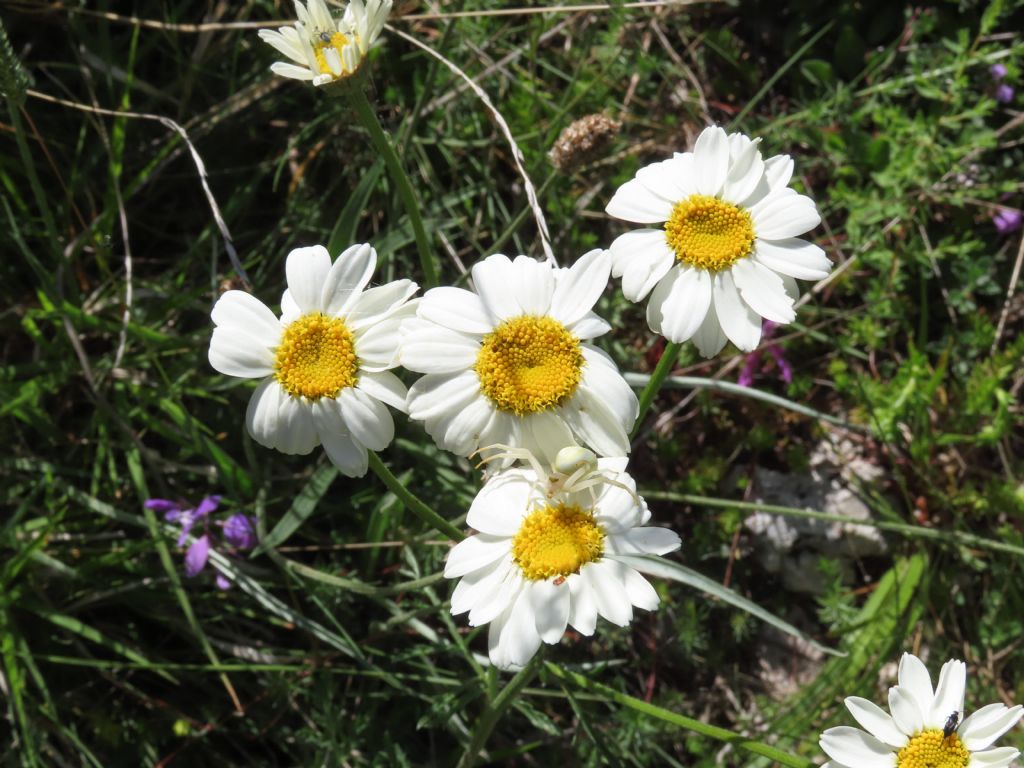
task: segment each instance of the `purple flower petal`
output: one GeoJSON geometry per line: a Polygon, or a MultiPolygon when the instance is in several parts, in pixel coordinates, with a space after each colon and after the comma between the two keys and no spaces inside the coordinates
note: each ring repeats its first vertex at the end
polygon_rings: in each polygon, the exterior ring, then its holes
{"type": "Polygon", "coordinates": [[[187,551],[185,558],[185,575],[190,578],[199,574],[204,568],[208,560],[210,547],[210,541],[208,535],[204,535],[194,541],[187,551]]]}
{"type": "Polygon", "coordinates": [[[144,508],[158,512],[172,513],[181,509],[181,504],[172,500],[156,498],[145,500],[144,508]]]}
{"type": "Polygon", "coordinates": [[[204,497],[195,510],[195,516],[197,519],[206,516],[218,508],[221,497],[220,495],[213,495],[204,497]]]}
{"type": "Polygon", "coordinates": [[[753,386],[754,377],[760,368],[761,359],[761,355],[760,351],[754,351],[746,356],[746,362],[738,378],[737,382],[740,386],[749,387],[753,386]]]}
{"type": "Polygon", "coordinates": [[[223,531],[225,540],[238,549],[250,549],[256,544],[255,519],[242,513],[236,513],[225,521],[223,531]]]}
{"type": "Polygon", "coordinates": [[[1004,209],[998,212],[993,218],[993,223],[999,234],[1004,235],[1012,233],[1021,228],[1024,219],[1024,215],[1020,210],[1004,209]]]}
{"type": "Polygon", "coordinates": [[[773,345],[769,347],[769,351],[772,355],[780,372],[780,377],[788,384],[792,383],[793,371],[792,367],[784,355],[781,349],[778,345],[773,345]]]}
{"type": "Polygon", "coordinates": [[[232,584],[231,580],[227,578],[224,574],[218,572],[215,582],[218,589],[225,591],[231,588],[232,584]]]}
{"type": "Polygon", "coordinates": [[[1014,88],[1004,83],[996,87],[995,94],[996,100],[1005,104],[1011,102],[1014,97],[1014,88]]]}
{"type": "Polygon", "coordinates": [[[994,80],[1002,80],[1008,73],[1007,67],[1001,63],[995,63],[990,68],[990,73],[994,80]]]}

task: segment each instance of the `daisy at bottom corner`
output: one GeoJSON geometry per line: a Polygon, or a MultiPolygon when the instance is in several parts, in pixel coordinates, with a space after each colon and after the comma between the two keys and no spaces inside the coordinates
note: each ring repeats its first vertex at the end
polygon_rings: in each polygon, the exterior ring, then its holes
{"type": "Polygon", "coordinates": [[[444,576],[459,580],[452,595],[452,615],[467,613],[470,626],[488,625],[489,661],[500,669],[512,670],[524,667],[543,643],[558,644],[569,625],[585,637],[595,633],[598,615],[618,626],[629,625],[634,607],[655,611],[660,601],[654,588],[637,569],[615,559],[621,555],[663,555],[680,548],[680,539],[671,529],[647,526],[651,514],[626,471],[627,458],[598,458],[588,450],[573,445],[558,452],[552,466],[542,466],[527,450],[508,449],[527,464],[495,473],[477,494],[468,513],[467,524],[478,532],[454,546],[448,556],[444,576]]]}
{"type": "Polygon", "coordinates": [[[820,736],[820,747],[832,759],[821,768],[1008,768],[1021,753],[1015,747],[995,747],[995,742],[1021,719],[1024,707],[992,703],[968,714],[964,711],[967,667],[963,661],[949,660],[941,668],[938,681],[934,689],[926,665],[916,656],[904,652],[899,664],[898,684],[890,688],[888,696],[889,713],[860,696],[845,699],[846,707],[863,730],[849,726],[831,727],[820,736]]]}

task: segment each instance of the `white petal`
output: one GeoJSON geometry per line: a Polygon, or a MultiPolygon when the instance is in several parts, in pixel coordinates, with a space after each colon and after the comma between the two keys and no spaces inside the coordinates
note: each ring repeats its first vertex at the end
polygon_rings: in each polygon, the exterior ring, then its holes
{"type": "Polygon", "coordinates": [[[777,155],[769,158],[765,162],[765,175],[770,187],[773,191],[787,187],[792,177],[794,167],[794,163],[792,159],[789,155],[777,155]]]}
{"type": "Polygon", "coordinates": [[[309,81],[314,79],[314,73],[307,68],[293,64],[281,62],[275,62],[270,66],[271,71],[280,76],[298,80],[309,81]]]}
{"type": "Polygon", "coordinates": [[[378,372],[372,372],[360,371],[357,388],[368,395],[404,413],[406,409],[407,390],[405,386],[396,375],[388,371],[378,372]]]}
{"type": "Polygon", "coordinates": [[[461,456],[467,456],[481,447],[480,442],[481,433],[486,429],[489,420],[493,417],[495,410],[492,404],[483,397],[475,399],[465,408],[452,416],[442,435],[433,435],[441,447],[461,456]]]}
{"type": "Polygon", "coordinates": [[[610,560],[603,560],[583,566],[579,575],[588,581],[593,591],[599,614],[614,624],[626,627],[632,619],[633,614],[632,607],[624,586],[624,573],[626,566],[610,560]]]}
{"type": "Polygon", "coordinates": [[[779,240],[798,236],[816,227],[820,222],[820,216],[814,203],[809,197],[797,194],[790,189],[785,189],[778,192],[773,192],[750,209],[755,234],[759,239],[770,240],[779,240]]]}
{"type": "Polygon", "coordinates": [[[819,744],[829,757],[845,765],[861,768],[896,768],[896,755],[890,748],[876,738],[858,729],[847,726],[839,726],[825,731],[820,737],[819,744]]]}
{"type": "Polygon", "coordinates": [[[798,238],[791,238],[782,240],[756,240],[752,258],[759,263],[781,274],[801,279],[818,280],[827,276],[831,270],[832,264],[821,247],[798,238]]]}
{"type": "Polygon", "coordinates": [[[992,744],[1019,721],[1024,713],[1024,708],[1020,705],[1008,708],[1000,704],[984,707],[965,720],[961,725],[958,732],[965,746],[972,751],[984,750],[992,744]]]}
{"type": "Polygon", "coordinates": [[[435,418],[447,412],[455,413],[467,407],[469,403],[481,396],[477,377],[473,371],[465,371],[453,374],[440,374],[423,376],[410,388],[407,400],[408,413],[412,419],[425,420],[435,418]]]}
{"type": "Polygon", "coordinates": [[[418,285],[411,280],[401,279],[363,291],[345,311],[345,319],[350,328],[357,333],[373,325],[398,317],[411,318],[417,314],[418,301],[409,301],[418,289],[418,285]]]}
{"type": "Polygon", "coordinates": [[[1002,747],[980,752],[973,752],[970,757],[968,768],[1008,768],[1020,754],[1019,750],[1011,747],[1002,747]]]}
{"type": "Polygon", "coordinates": [[[452,594],[451,603],[451,615],[458,615],[468,611],[485,600],[499,589],[508,570],[509,561],[498,559],[490,565],[467,574],[461,578],[452,594]]]}
{"type": "Polygon", "coordinates": [[[492,663],[503,669],[514,669],[524,667],[540,647],[541,639],[537,630],[530,597],[530,589],[524,589],[510,608],[508,618],[492,643],[490,636],[496,629],[492,626],[489,636],[489,653],[492,663]]]}
{"type": "Polygon", "coordinates": [[[496,536],[514,537],[521,525],[523,519],[530,509],[530,498],[533,485],[520,470],[507,470],[498,474],[481,489],[472,502],[466,521],[467,525],[483,533],[496,536]]]}
{"type": "Polygon", "coordinates": [[[348,307],[356,300],[369,281],[375,268],[377,260],[376,251],[368,244],[358,244],[349,247],[338,256],[321,286],[321,305],[325,313],[334,316],[344,316],[348,307]]]}
{"type": "Polygon", "coordinates": [[[614,361],[603,351],[588,344],[582,344],[581,348],[586,364],[583,370],[582,384],[588,392],[599,393],[603,402],[614,414],[617,421],[627,431],[631,430],[639,414],[639,403],[636,395],[619,371],[614,361]]]}
{"type": "Polygon", "coordinates": [[[553,581],[546,580],[535,582],[527,587],[526,591],[530,598],[530,608],[534,616],[536,629],[542,641],[549,644],[558,643],[564,634],[568,620],[570,605],[570,590],[566,584],[555,585],[553,581]]]}
{"type": "Polygon", "coordinates": [[[522,447],[529,449],[542,463],[553,464],[559,450],[565,447],[575,444],[575,439],[567,421],[561,411],[536,413],[520,419],[522,439],[522,447]]]}
{"type": "Polygon", "coordinates": [[[512,262],[504,255],[496,254],[488,257],[474,265],[472,269],[472,276],[475,289],[494,324],[521,315],[522,311],[509,289],[514,277],[512,262]]]}
{"type": "Polygon", "coordinates": [[[285,28],[280,31],[265,29],[258,30],[259,38],[270,45],[293,61],[299,64],[307,64],[302,47],[297,45],[292,41],[282,33],[286,30],[295,31],[291,28],[285,28]]]}
{"type": "MultiPolygon", "coordinates": [[[[670,341],[679,343],[690,339],[704,321],[712,299],[712,282],[710,274],[704,270],[689,268],[676,269],[677,278],[671,285],[668,294],[661,302],[661,333],[670,341]]],[[[664,285],[666,281],[658,286],[664,285]]]]}
{"type": "Polygon", "coordinates": [[[618,545],[620,554],[651,554],[664,555],[676,550],[682,545],[679,536],[673,531],[666,528],[656,527],[642,527],[633,529],[622,535],[617,537],[618,545]]]}
{"type": "Polygon", "coordinates": [[[658,608],[660,600],[656,591],[650,583],[636,570],[626,567],[625,572],[624,586],[629,599],[634,606],[646,610],[652,611],[658,608]]]}
{"type": "Polygon", "coordinates": [[[651,290],[672,268],[676,263],[675,255],[669,246],[663,229],[641,229],[625,233],[614,240],[609,249],[613,259],[613,276],[622,277],[622,292],[628,300],[635,302],[643,300],[651,290]]]}
{"type": "Polygon", "coordinates": [[[555,287],[554,273],[551,266],[526,256],[517,256],[512,263],[512,282],[505,286],[505,290],[510,292],[523,313],[529,315],[541,315],[548,314],[555,287]]]}
{"type": "Polygon", "coordinates": [[[866,699],[858,697],[848,697],[845,701],[846,706],[857,722],[871,734],[886,744],[896,749],[902,748],[908,742],[908,735],[899,730],[890,715],[872,702],[866,699]]]}
{"type": "Polygon", "coordinates": [[[593,312],[589,312],[573,324],[567,326],[567,329],[582,341],[594,339],[606,333],[611,330],[610,324],[593,312]]]}
{"type": "Polygon", "coordinates": [[[715,196],[721,192],[727,177],[729,165],[729,143],[727,135],[723,129],[717,126],[709,126],[698,137],[693,151],[695,182],[697,192],[704,195],[715,196]]]}
{"type": "Polygon", "coordinates": [[[793,301],[787,294],[782,280],[780,276],[750,259],[742,259],[732,266],[731,272],[736,285],[744,302],[761,316],[778,323],[787,324],[795,320],[795,312],[793,308],[793,301]]]}
{"type": "Polygon", "coordinates": [[[629,454],[628,431],[633,425],[624,423],[598,392],[591,390],[581,382],[573,397],[561,410],[571,428],[580,438],[583,443],[602,456],[620,456],[629,454]]]}
{"type": "Polygon", "coordinates": [[[719,353],[727,342],[727,338],[722,328],[713,301],[704,320],[692,338],[693,343],[697,346],[699,352],[705,358],[710,358],[719,353]]]}
{"type": "Polygon", "coordinates": [[[211,318],[215,325],[237,329],[262,340],[265,345],[272,347],[278,344],[282,330],[282,325],[267,306],[250,294],[242,291],[230,290],[220,296],[211,313],[211,318]]]}
{"type": "Polygon", "coordinates": [[[966,665],[963,661],[955,660],[948,660],[941,669],[938,682],[936,686],[934,701],[930,712],[925,712],[925,726],[931,728],[942,728],[951,713],[963,711],[966,685],[966,665]]]}
{"type": "Polygon", "coordinates": [[[512,564],[511,555],[507,554],[503,561],[508,567],[501,569],[503,576],[496,590],[488,595],[486,600],[481,600],[471,610],[468,618],[470,626],[480,626],[495,620],[499,619],[499,623],[503,623],[499,618],[504,613],[512,606],[525,586],[525,582],[518,568],[512,564]]]}
{"type": "Polygon", "coordinates": [[[282,295],[281,304],[281,316],[280,321],[283,327],[300,318],[303,314],[289,291],[286,288],[282,295]]]}
{"type": "Polygon", "coordinates": [[[402,366],[416,372],[425,373],[447,373],[466,370],[474,365],[480,349],[480,338],[454,331],[426,321],[414,320],[405,322],[401,329],[401,340],[399,358],[402,366]]]}
{"type": "Polygon", "coordinates": [[[896,686],[889,689],[889,707],[894,723],[904,734],[911,735],[919,733],[924,727],[924,717],[916,697],[911,691],[901,686],[896,686]]]}
{"type": "Polygon", "coordinates": [[[714,277],[713,294],[714,307],[724,333],[740,350],[748,352],[756,348],[760,340],[762,323],[760,316],[741,300],[730,272],[721,272],[714,277]]]}
{"type": "MultiPolygon", "coordinates": [[[[391,369],[397,366],[402,342],[402,326],[415,311],[414,307],[399,309],[371,326],[355,332],[355,351],[361,371],[379,372],[391,369]]],[[[371,294],[370,290],[363,295],[371,294]]]]}
{"type": "Polygon", "coordinates": [[[567,577],[566,584],[570,588],[571,600],[570,613],[568,621],[577,631],[586,636],[591,636],[595,630],[597,618],[597,606],[593,591],[588,581],[583,578],[578,574],[572,574],[567,577]]]}
{"type": "Polygon", "coordinates": [[[288,255],[286,261],[286,274],[289,293],[303,313],[322,312],[324,308],[322,301],[322,290],[331,268],[331,259],[326,249],[322,245],[293,249],[288,255]]]}
{"type": "Polygon", "coordinates": [[[596,249],[588,252],[579,258],[569,269],[561,271],[550,304],[550,316],[567,326],[571,325],[586,316],[591,310],[607,287],[611,266],[612,257],[609,252],[601,249],[596,249]]]}
{"type": "Polygon", "coordinates": [[[253,393],[248,404],[246,416],[246,427],[251,437],[259,444],[268,448],[273,448],[276,443],[276,435],[278,427],[280,400],[284,395],[279,383],[271,377],[262,382],[253,393]]]}
{"type": "Polygon", "coordinates": [[[208,355],[211,366],[221,374],[245,378],[261,378],[273,374],[274,356],[269,347],[261,340],[232,326],[222,326],[214,329],[210,344],[208,355]]]}
{"type": "Polygon", "coordinates": [[[361,444],[374,451],[382,450],[390,444],[394,436],[394,425],[390,413],[382,403],[357,389],[349,387],[343,390],[337,399],[341,408],[342,415],[349,429],[351,436],[361,444]]]}
{"type": "Polygon", "coordinates": [[[759,140],[751,140],[741,134],[731,134],[730,139],[730,160],[728,173],[721,197],[726,201],[739,205],[745,202],[756,189],[764,174],[764,162],[758,148],[759,140]]]}
{"type": "Polygon", "coordinates": [[[274,448],[286,454],[303,455],[310,453],[320,442],[313,420],[311,406],[306,402],[282,393],[279,404],[278,419],[274,448]]]}
{"type": "Polygon", "coordinates": [[[368,469],[368,453],[365,447],[357,443],[348,435],[334,433],[320,434],[321,442],[331,462],[346,476],[357,478],[365,476],[368,469]]]}
{"type": "Polygon", "coordinates": [[[930,676],[924,663],[917,657],[908,653],[904,653],[901,658],[898,670],[898,684],[913,696],[922,714],[930,712],[934,701],[934,694],[931,684],[930,676]]]}
{"type": "Polygon", "coordinates": [[[656,195],[674,203],[678,203],[695,192],[693,161],[693,153],[678,154],[667,160],[653,163],[642,168],[637,172],[636,177],[645,187],[656,195]]]}
{"type": "Polygon", "coordinates": [[[496,537],[483,534],[479,534],[469,537],[455,545],[449,552],[443,574],[447,578],[456,578],[471,572],[490,565],[509,552],[510,542],[507,537],[496,537]]]}
{"type": "Polygon", "coordinates": [[[418,307],[418,316],[450,329],[466,333],[483,335],[493,331],[493,324],[479,296],[471,291],[455,287],[445,286],[432,289],[425,294],[418,307]]]}
{"type": "Polygon", "coordinates": [[[666,199],[652,192],[637,179],[633,179],[620,186],[606,207],[606,213],[615,218],[635,223],[646,224],[660,223],[666,221],[671,214],[674,202],[666,199]]]}

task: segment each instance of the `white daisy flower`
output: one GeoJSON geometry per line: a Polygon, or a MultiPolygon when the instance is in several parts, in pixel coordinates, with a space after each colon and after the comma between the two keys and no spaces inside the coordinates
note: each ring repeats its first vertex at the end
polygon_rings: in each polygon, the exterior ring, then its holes
{"type": "Polygon", "coordinates": [[[332,18],[324,0],[308,0],[308,5],[296,0],[295,7],[298,19],[293,28],[284,26],[279,30],[262,29],[258,31],[259,37],[295,63],[275,62],[270,69],[280,76],[309,81],[316,87],[346,78],[358,70],[368,51],[383,29],[392,7],[392,0],[350,0],[342,17],[336,23],[332,18]]]}
{"type": "Polygon", "coordinates": [[[408,403],[410,417],[424,421],[426,429],[440,447],[468,457],[483,446],[502,444],[524,447],[549,463],[559,447],[581,442],[602,456],[622,456],[629,452],[628,432],[638,416],[638,400],[608,355],[587,342],[607,332],[611,326],[591,311],[607,284],[611,263],[607,251],[594,250],[581,257],[571,268],[560,269],[524,256],[493,255],[477,263],[471,271],[476,292],[453,287],[430,289],[420,303],[416,319],[407,321],[402,330],[401,365],[425,375],[410,388],[408,403]]]}
{"type": "Polygon", "coordinates": [[[1020,720],[1024,709],[1020,704],[1009,708],[1000,703],[987,705],[962,720],[966,681],[966,665],[960,660],[949,660],[941,669],[937,687],[933,690],[928,670],[920,659],[906,652],[899,663],[898,685],[889,689],[889,714],[868,700],[857,697],[846,698],[845,704],[855,719],[866,731],[846,726],[827,729],[820,738],[820,746],[833,760],[822,768],[1006,768],[1020,755],[1019,750],[1008,747],[993,747],[994,742],[1020,720]]]}
{"type": "Polygon", "coordinates": [[[623,294],[636,303],[650,295],[646,316],[651,329],[673,342],[694,341],[703,357],[711,357],[722,349],[727,339],[746,352],[759,344],[763,317],[783,325],[795,319],[793,304],[799,293],[794,278],[817,280],[826,276],[832,265],[821,248],[797,237],[818,225],[821,220],[813,200],[788,188],[794,162],[786,154],[763,160],[756,140],[739,133],[727,134],[720,127],[709,127],[699,135],[694,150],[641,168],[634,179],[620,186],[605,210],[609,215],[631,222],[664,226],[627,232],[612,242],[613,277],[622,277],[623,294]]]}
{"type": "Polygon", "coordinates": [[[321,443],[333,463],[346,475],[358,478],[367,472],[369,450],[383,450],[393,439],[395,425],[385,404],[404,411],[406,388],[390,370],[397,366],[400,323],[415,313],[416,301],[409,300],[419,287],[410,280],[399,280],[366,290],[377,262],[377,253],[369,244],[351,246],[332,264],[327,250],[320,245],[292,250],[286,260],[287,289],[282,296],[280,321],[262,302],[246,292],[234,290],[223,293],[211,312],[216,327],[210,343],[209,361],[216,370],[231,377],[264,378],[251,397],[246,416],[247,431],[259,444],[289,454],[308,454],[321,443]]]}
{"type": "Polygon", "coordinates": [[[667,528],[643,527],[651,516],[643,499],[637,496],[633,479],[625,472],[626,457],[597,459],[593,453],[575,446],[560,451],[549,472],[523,449],[508,451],[514,458],[527,458],[531,467],[504,470],[490,479],[475,497],[466,522],[479,533],[460,542],[449,552],[444,576],[461,579],[452,594],[452,615],[468,612],[470,626],[489,624],[489,655],[492,663],[501,669],[522,668],[532,657],[542,643],[557,644],[569,624],[583,635],[593,635],[598,615],[619,626],[627,626],[633,617],[633,606],[653,611],[660,604],[656,591],[639,572],[615,559],[617,555],[666,554],[680,547],[679,537],[667,528]]]}

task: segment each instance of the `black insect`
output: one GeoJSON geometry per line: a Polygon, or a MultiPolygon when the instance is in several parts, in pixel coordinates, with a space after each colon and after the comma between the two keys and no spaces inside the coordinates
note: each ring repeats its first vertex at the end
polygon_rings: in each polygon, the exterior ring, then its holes
{"type": "Polygon", "coordinates": [[[329,32],[323,31],[319,33],[319,37],[322,42],[327,43],[331,42],[333,36],[329,32]]]}
{"type": "Polygon", "coordinates": [[[955,711],[948,716],[948,717],[943,728],[943,735],[946,740],[955,733],[958,727],[960,719],[960,711],[955,711]]]}

